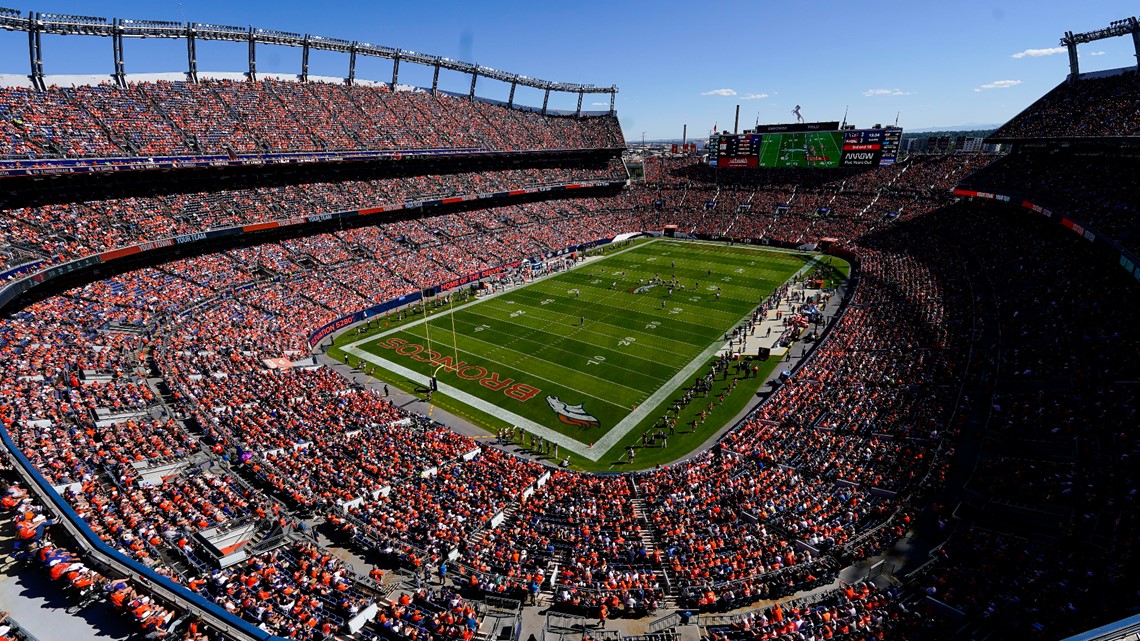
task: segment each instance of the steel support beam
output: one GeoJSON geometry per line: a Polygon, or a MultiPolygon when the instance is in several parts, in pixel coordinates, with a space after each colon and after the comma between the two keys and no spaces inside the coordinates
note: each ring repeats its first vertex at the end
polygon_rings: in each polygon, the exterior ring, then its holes
{"type": "Polygon", "coordinates": [[[1137,69],[1140,70],[1140,21],[1135,17],[1131,17],[1129,20],[1132,27],[1132,36],[1134,47],[1135,56],[1137,60],[1137,69]]]}
{"type": "Polygon", "coordinates": [[[309,56],[310,50],[310,37],[307,33],[304,38],[304,41],[302,49],[302,64],[300,77],[300,81],[303,83],[308,81],[309,56]]]}
{"type": "Polygon", "coordinates": [[[355,80],[355,72],[357,53],[357,47],[354,41],[350,48],[349,66],[347,80],[347,85],[353,85],[355,80]]]}
{"type": "Polygon", "coordinates": [[[1078,59],[1077,44],[1070,40],[1066,45],[1068,52],[1070,71],[1070,81],[1075,82],[1079,76],[1079,64],[1078,59]]]}
{"type": "Polygon", "coordinates": [[[251,81],[256,81],[256,37],[252,25],[250,25],[248,34],[249,66],[248,76],[251,81]]]}
{"type": "Polygon", "coordinates": [[[192,26],[188,22],[187,29],[187,43],[188,69],[187,73],[189,81],[193,83],[198,83],[197,71],[196,50],[196,42],[195,31],[192,26]]]}
{"type": "Polygon", "coordinates": [[[117,84],[121,87],[126,87],[122,29],[118,19],[115,19],[112,28],[112,43],[114,62],[114,77],[117,84]]]}
{"type": "MultiPolygon", "coordinates": [[[[616,86],[606,88],[588,84],[554,82],[520,75],[459,60],[363,42],[258,28],[206,23],[103,18],[87,16],[28,12],[27,17],[13,10],[0,8],[0,25],[3,29],[29,32],[29,80],[37,87],[43,87],[42,38],[43,34],[60,35],[103,36],[111,37],[114,68],[112,76],[118,84],[125,84],[125,40],[129,38],[186,38],[187,58],[186,74],[189,81],[198,82],[196,47],[198,41],[245,42],[248,47],[248,78],[257,82],[256,51],[257,43],[302,48],[299,81],[310,81],[310,55],[315,50],[349,54],[349,72],[345,83],[354,85],[356,78],[356,55],[362,55],[393,61],[391,86],[400,85],[399,66],[402,61],[433,68],[432,92],[440,92],[438,76],[441,69],[471,75],[470,98],[475,100],[479,77],[506,82],[513,88],[509,106],[515,107],[514,93],[519,85],[543,90],[547,110],[550,92],[577,93],[582,103],[586,94],[611,94],[611,105],[616,86]]],[[[1113,22],[1110,35],[1125,35],[1135,30],[1135,20],[1113,22]]],[[[1080,38],[1101,37],[1099,32],[1078,35],[1078,43],[1087,41],[1080,38]]]]}
{"type": "Polygon", "coordinates": [[[41,91],[45,89],[43,78],[43,69],[41,45],[40,30],[38,24],[38,14],[29,11],[29,32],[28,30],[29,42],[30,78],[34,88],[41,91]]]}

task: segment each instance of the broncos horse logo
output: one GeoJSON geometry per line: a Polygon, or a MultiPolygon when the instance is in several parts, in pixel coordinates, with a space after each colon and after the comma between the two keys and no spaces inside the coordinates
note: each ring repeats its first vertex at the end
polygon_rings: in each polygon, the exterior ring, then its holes
{"type": "Polygon", "coordinates": [[[595,417],[586,412],[583,408],[582,404],[574,405],[569,405],[558,398],[554,396],[547,396],[546,399],[551,408],[558,416],[560,420],[564,423],[585,429],[587,428],[600,426],[600,421],[595,417]]]}

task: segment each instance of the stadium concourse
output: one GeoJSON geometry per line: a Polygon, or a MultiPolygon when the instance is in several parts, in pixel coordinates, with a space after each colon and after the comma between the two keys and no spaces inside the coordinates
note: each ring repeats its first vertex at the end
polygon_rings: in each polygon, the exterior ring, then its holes
{"type": "MultiPolygon", "coordinates": [[[[49,582],[64,607],[160,638],[448,639],[540,637],[542,616],[565,639],[699,635],[709,639],[1056,638],[1136,611],[1135,394],[1137,331],[1118,311],[1138,308],[1135,282],[1096,246],[1020,206],[963,200],[952,191],[965,179],[1057,201],[1060,212],[1078,186],[1098,195],[1109,232],[1135,229],[1134,208],[1105,174],[1029,156],[927,155],[873,170],[712,171],[691,159],[650,159],[644,184],[613,188],[626,179],[616,118],[547,116],[426,93],[280,82],[216,83],[3,91],[1,156],[45,160],[170,153],[443,148],[560,153],[522,166],[478,166],[459,158],[366,178],[348,166],[281,173],[241,167],[220,190],[194,175],[141,175],[134,181],[65,181],[49,192],[19,181],[0,219],[6,278],[29,287],[0,318],[0,417],[11,453],[4,500],[14,574],[49,582]],[[591,475],[556,469],[470,439],[314,362],[313,332],[368,306],[573,246],[666,225],[706,237],[731,237],[792,246],[833,238],[831,250],[856,262],[855,287],[832,332],[788,381],[717,443],[687,461],[635,475],[591,475]],[[473,194],[503,194],[457,210],[420,208],[355,224],[327,225],[322,214],[473,194]],[[251,242],[212,246],[194,233],[239,225],[253,233],[280,219],[293,222],[251,242]],[[140,261],[100,271],[74,261],[128,247],[140,261]]],[[[1110,89],[1080,82],[1037,103],[1023,135],[1052,136],[1070,126],[1057,100],[1110,89]]],[[[11,618],[49,641],[50,621],[25,608],[11,618]]],[[[1140,99],[1134,82],[1116,85],[1108,107],[1126,110],[1140,99]]]]}

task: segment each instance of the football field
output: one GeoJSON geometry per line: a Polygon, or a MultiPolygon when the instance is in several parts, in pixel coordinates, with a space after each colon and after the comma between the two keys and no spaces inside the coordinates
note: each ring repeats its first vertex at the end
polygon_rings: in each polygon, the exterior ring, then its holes
{"type": "Polygon", "coordinates": [[[475,410],[470,416],[488,415],[559,444],[565,450],[596,461],[647,417],[659,417],[670,394],[703,373],[710,358],[724,345],[724,333],[737,326],[770,292],[815,261],[811,255],[747,247],[660,239],[579,264],[576,268],[489,296],[454,310],[443,308],[429,316],[346,345],[343,351],[390,373],[385,377],[408,389],[427,387],[433,374],[438,378],[438,393],[449,401],[475,410]]]}
{"type": "Polygon", "coordinates": [[[764,167],[838,167],[841,159],[842,134],[831,132],[800,132],[802,133],[766,134],[762,138],[759,164],[764,167]]]}

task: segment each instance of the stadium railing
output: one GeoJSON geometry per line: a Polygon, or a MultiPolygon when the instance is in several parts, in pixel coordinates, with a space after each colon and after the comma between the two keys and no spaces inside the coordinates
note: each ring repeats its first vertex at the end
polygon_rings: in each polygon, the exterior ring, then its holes
{"type": "Polygon", "coordinates": [[[55,513],[62,517],[60,523],[82,549],[83,557],[130,578],[149,591],[199,617],[229,638],[244,640],[269,641],[283,641],[196,594],[192,593],[160,574],[111,547],[98,536],[39,472],[14,442],[6,428],[0,424],[0,438],[16,471],[45,505],[50,505],[55,513]]]}
{"type": "Polygon", "coordinates": [[[956,187],[954,194],[960,196],[995,201],[1030,210],[1048,218],[1087,240],[1114,257],[1119,265],[1135,277],[1140,280],[1140,257],[1126,249],[1115,240],[1099,233],[1066,213],[1041,205],[1039,200],[1033,196],[1014,193],[1001,194],[956,187]]]}

